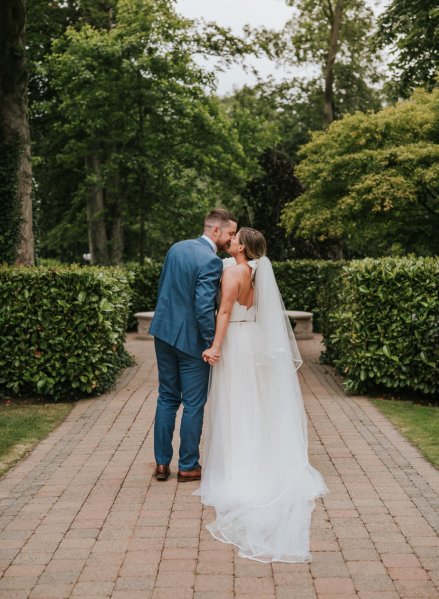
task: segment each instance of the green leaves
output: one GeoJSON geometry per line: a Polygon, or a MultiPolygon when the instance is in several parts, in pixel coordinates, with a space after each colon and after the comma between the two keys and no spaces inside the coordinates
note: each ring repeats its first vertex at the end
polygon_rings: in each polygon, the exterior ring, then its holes
{"type": "Polygon", "coordinates": [[[322,309],[325,315],[323,328],[326,348],[326,357],[346,378],[346,386],[352,392],[383,387],[387,389],[413,389],[428,394],[435,394],[439,388],[439,259],[406,257],[371,260],[353,261],[344,267],[329,296],[330,300],[322,309]]]}
{"type": "Polygon", "coordinates": [[[386,47],[388,54],[394,57],[390,65],[393,77],[392,85],[394,97],[407,97],[414,87],[424,86],[428,89],[432,89],[437,83],[437,77],[439,54],[439,38],[437,34],[439,27],[439,12],[436,0],[391,0],[379,19],[378,42],[382,47],[386,47]]]}
{"type": "Polygon", "coordinates": [[[129,272],[116,269],[106,269],[70,267],[9,268],[2,265],[0,273],[0,341],[2,348],[0,359],[0,393],[33,394],[48,396],[56,399],[66,397],[73,398],[95,393],[101,393],[113,383],[118,373],[129,361],[123,345],[131,294],[130,284],[132,277],[129,272]]]}
{"type": "Polygon", "coordinates": [[[439,150],[437,134],[439,126],[439,88],[430,93],[419,90],[409,99],[374,114],[356,113],[332,124],[326,131],[313,134],[312,140],[301,149],[303,159],[295,171],[306,189],[304,194],[286,206],[281,221],[287,230],[307,239],[333,239],[346,248],[348,256],[367,256],[396,255],[412,252],[422,255],[435,255],[439,253],[439,237],[436,233],[439,228],[439,150]]]}
{"type": "Polygon", "coordinates": [[[198,234],[204,213],[221,199],[235,201],[246,180],[257,168],[257,158],[272,137],[270,122],[245,114],[230,114],[213,94],[214,74],[199,66],[193,57],[213,45],[214,53],[249,52],[248,44],[233,38],[230,32],[216,31],[215,40],[211,39],[212,28],[189,21],[176,12],[174,3],[167,0],[118,0],[110,14],[89,0],[76,7],[86,18],[72,20],[72,25],[56,38],[44,61],[46,74],[40,84],[46,88],[47,101],[34,104],[37,153],[41,156],[37,190],[42,202],[43,249],[68,261],[78,261],[91,238],[94,254],[93,263],[120,264],[125,257],[163,256],[174,238],[198,234]],[[90,201],[93,196],[99,199],[99,207],[90,201]],[[217,44],[220,35],[225,35],[224,44],[217,44]],[[66,176],[60,177],[60,168],[66,176]]]}

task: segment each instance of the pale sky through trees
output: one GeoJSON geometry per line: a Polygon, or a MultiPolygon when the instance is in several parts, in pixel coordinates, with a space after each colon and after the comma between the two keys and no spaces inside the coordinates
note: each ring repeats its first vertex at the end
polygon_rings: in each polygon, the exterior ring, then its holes
{"type": "MultiPolygon", "coordinates": [[[[208,21],[215,21],[221,25],[231,27],[236,34],[241,33],[242,26],[249,24],[254,27],[262,26],[275,29],[281,29],[285,23],[292,16],[292,8],[288,6],[284,0],[176,0],[177,11],[187,18],[203,18],[208,21]]],[[[250,72],[246,73],[241,65],[235,65],[223,73],[218,73],[218,93],[222,95],[232,92],[235,87],[239,88],[246,83],[251,84],[256,83],[256,78],[250,72]]],[[[287,70],[281,68],[266,58],[257,60],[253,57],[246,57],[246,63],[257,67],[262,77],[272,75],[279,81],[287,75],[287,70]]],[[[382,12],[384,4],[383,0],[371,0],[368,2],[376,14],[382,12]]],[[[304,69],[295,69],[288,71],[292,74],[304,74],[304,69]]]]}

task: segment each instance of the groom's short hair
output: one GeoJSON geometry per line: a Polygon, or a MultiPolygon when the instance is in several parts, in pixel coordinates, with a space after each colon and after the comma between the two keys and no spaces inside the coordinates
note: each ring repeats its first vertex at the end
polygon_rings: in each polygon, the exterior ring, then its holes
{"type": "Polygon", "coordinates": [[[228,211],[220,208],[212,209],[205,217],[204,222],[204,229],[210,228],[215,225],[221,228],[225,227],[230,221],[238,222],[236,218],[228,211]]]}

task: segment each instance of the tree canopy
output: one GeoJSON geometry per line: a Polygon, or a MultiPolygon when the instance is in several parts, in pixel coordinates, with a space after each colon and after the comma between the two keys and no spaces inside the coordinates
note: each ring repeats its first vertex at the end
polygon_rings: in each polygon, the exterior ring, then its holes
{"type": "MultiPolygon", "coordinates": [[[[242,110],[232,118],[211,92],[213,74],[196,65],[192,57],[201,40],[193,36],[192,23],[178,15],[169,1],[118,0],[112,27],[98,28],[86,22],[79,27],[68,27],[63,35],[54,41],[44,65],[53,95],[35,105],[35,119],[51,125],[50,141],[42,139],[40,170],[45,169],[49,158],[49,170],[65,169],[77,175],[69,180],[72,186],[69,193],[76,211],[87,212],[89,242],[93,261],[99,263],[120,263],[124,256],[124,230],[138,236],[140,257],[158,245],[162,253],[175,233],[173,223],[191,223],[190,229],[179,234],[194,234],[206,209],[220,197],[224,201],[231,200],[245,183],[248,171],[257,171],[257,159],[270,135],[270,126],[255,119],[250,122],[242,110]],[[159,206],[165,217],[154,221],[156,242],[145,247],[146,214],[157,214],[154,206],[159,206]],[[247,118],[244,125],[238,121],[247,118]]],[[[68,210],[52,224],[46,238],[48,248],[64,241],[68,246],[73,214],[68,210]]],[[[56,203],[62,213],[64,202],[64,181],[60,186],[52,180],[42,196],[42,210],[47,211],[56,203]]]]}
{"type": "Polygon", "coordinates": [[[391,68],[393,73],[392,86],[396,96],[407,97],[415,87],[424,87],[429,90],[435,86],[439,75],[439,8],[436,0],[392,0],[379,18],[377,39],[380,47],[386,47],[392,56],[391,68]]]}
{"type": "Polygon", "coordinates": [[[26,5],[28,30],[24,48],[24,1],[8,0],[2,10],[18,16],[19,28],[9,18],[1,21],[0,107],[4,114],[0,142],[4,157],[0,166],[3,224],[0,234],[9,261],[18,252],[17,241],[27,240],[30,249],[35,229],[37,255],[75,262],[90,251],[93,263],[108,264],[162,257],[173,240],[198,234],[203,214],[213,205],[226,205],[247,223],[263,229],[276,257],[337,257],[412,252],[428,254],[438,250],[430,238],[437,223],[436,153],[437,96],[417,92],[405,103],[381,110],[384,103],[409,94],[415,85],[434,90],[438,65],[438,10],[430,0],[391,0],[378,22],[366,0],[284,0],[291,8],[291,19],[281,31],[246,28],[240,37],[219,24],[187,19],[178,14],[176,0],[34,0],[26,5]],[[296,71],[280,83],[269,77],[221,99],[216,94],[216,72],[249,55],[263,53],[296,71]],[[21,126],[9,131],[3,124],[18,122],[4,116],[6,108],[20,107],[21,126]],[[382,67],[380,49],[392,54],[392,81],[382,67]],[[30,135],[32,142],[32,177],[27,124],[27,99],[30,107],[30,135]],[[198,56],[221,59],[201,68],[198,56]],[[20,183],[27,202],[14,203],[20,183]],[[14,93],[4,94],[7,81],[17,81],[14,93]],[[25,221],[27,234],[18,234],[25,221]],[[20,52],[10,52],[10,41],[20,52]],[[10,68],[11,57],[19,67],[10,68]]]}
{"type": "Polygon", "coordinates": [[[300,152],[302,160],[295,171],[305,187],[305,193],[288,205],[283,212],[282,221],[287,230],[305,238],[315,238],[336,241],[346,257],[412,252],[427,256],[439,252],[439,241],[437,233],[439,223],[439,89],[429,93],[418,89],[409,100],[402,101],[375,114],[358,112],[333,123],[326,132],[314,132],[311,140],[300,152]]]}
{"type": "Polygon", "coordinates": [[[287,24],[283,33],[284,42],[281,46],[283,59],[293,64],[312,67],[317,74],[312,80],[320,90],[322,118],[322,124],[328,124],[343,114],[357,110],[376,109],[380,107],[380,98],[376,84],[379,80],[378,57],[373,41],[375,27],[373,13],[364,0],[286,0],[293,10],[293,17],[287,24]]]}

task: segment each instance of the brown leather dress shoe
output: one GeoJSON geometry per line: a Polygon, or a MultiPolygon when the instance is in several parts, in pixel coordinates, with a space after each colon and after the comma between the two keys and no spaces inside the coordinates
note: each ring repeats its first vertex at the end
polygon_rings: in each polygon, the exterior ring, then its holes
{"type": "Polygon", "coordinates": [[[186,482],[197,481],[201,480],[201,466],[198,466],[198,467],[192,470],[187,471],[183,471],[179,470],[177,478],[178,478],[178,482],[186,482]]]}
{"type": "Polygon", "coordinates": [[[170,474],[170,469],[169,465],[161,465],[157,464],[155,470],[154,475],[157,481],[165,481],[169,478],[170,474]]]}

